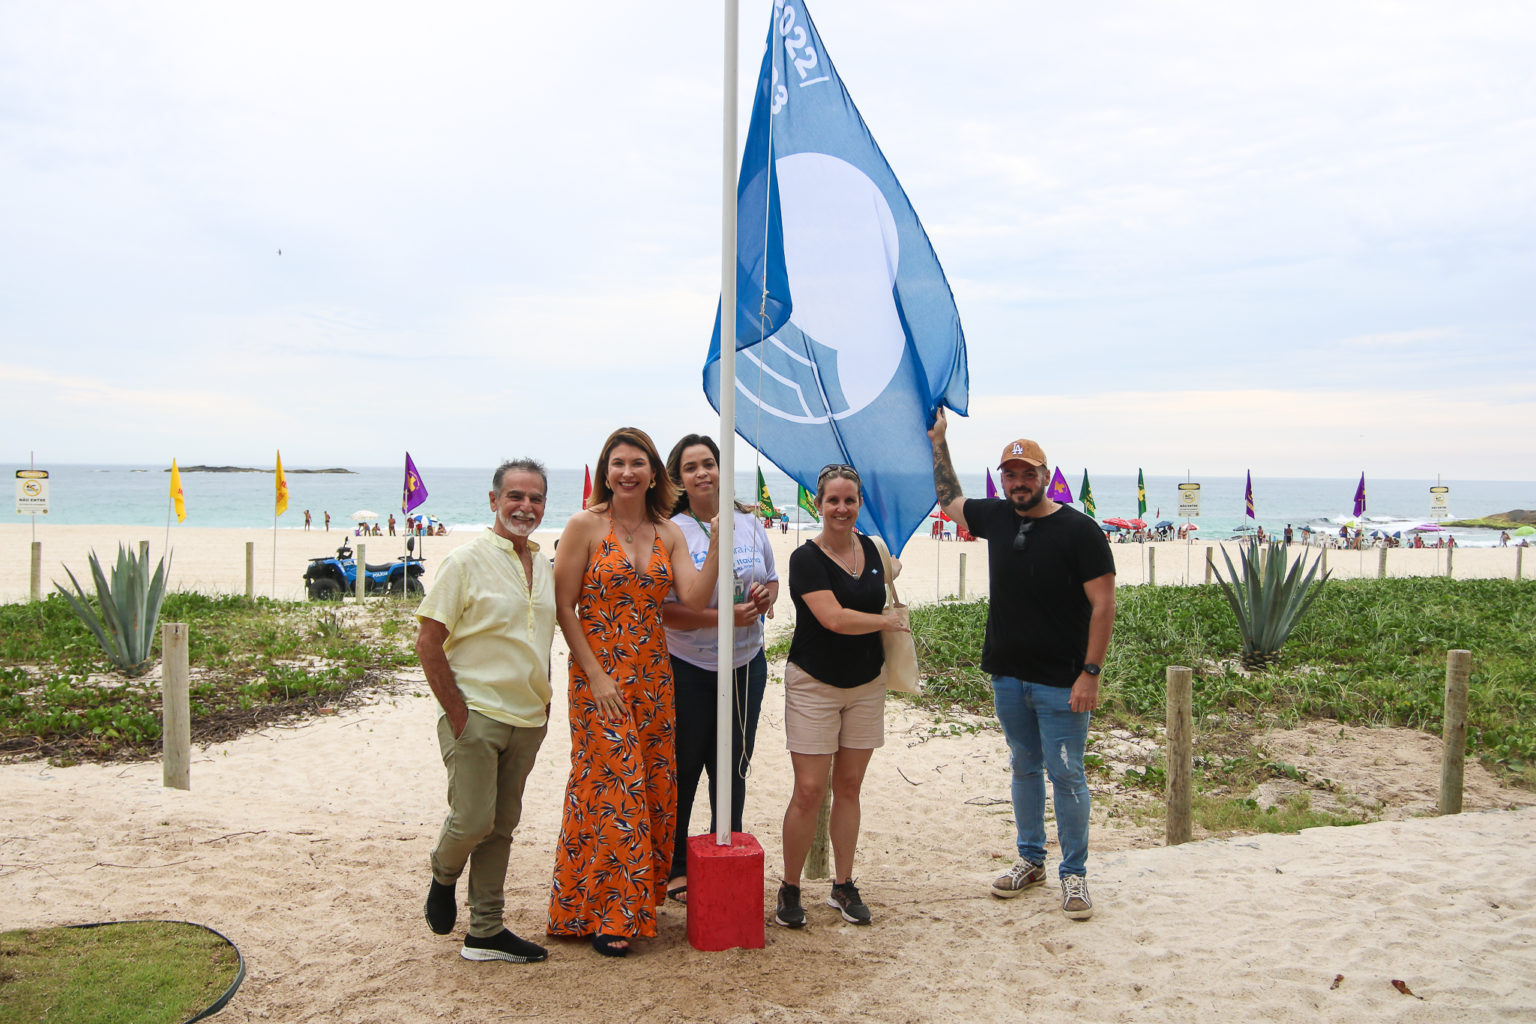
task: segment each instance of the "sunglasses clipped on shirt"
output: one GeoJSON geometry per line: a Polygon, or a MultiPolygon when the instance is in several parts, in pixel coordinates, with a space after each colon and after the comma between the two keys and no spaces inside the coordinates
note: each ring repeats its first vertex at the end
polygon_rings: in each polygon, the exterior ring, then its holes
{"type": "Polygon", "coordinates": [[[1022,552],[1025,548],[1028,535],[1034,525],[1034,521],[1030,519],[1023,519],[1019,525],[1013,543],[1013,550],[1017,552],[1022,552]]]}

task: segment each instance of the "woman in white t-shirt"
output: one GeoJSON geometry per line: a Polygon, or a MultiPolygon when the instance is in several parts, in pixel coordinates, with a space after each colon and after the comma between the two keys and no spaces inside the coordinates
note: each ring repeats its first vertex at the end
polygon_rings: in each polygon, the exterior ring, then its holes
{"type": "MultiPolygon", "coordinates": [[[[689,820],[702,771],[710,775],[711,832],[715,830],[714,783],[717,720],[718,614],[714,599],[705,611],[694,611],[670,598],[661,609],[673,674],[676,712],[677,822],[676,839],[667,892],[674,899],[686,903],[689,820]]],[[[764,530],[751,507],[737,504],[734,516],[735,627],[731,753],[731,831],[741,832],[745,788],[766,681],[763,616],[770,615],[779,587],[773,554],[764,530]]],[[[671,520],[681,528],[696,565],[704,558],[710,544],[709,523],[719,512],[719,448],[710,437],[690,433],[673,447],[666,463],[667,473],[682,492],[671,520]]]]}

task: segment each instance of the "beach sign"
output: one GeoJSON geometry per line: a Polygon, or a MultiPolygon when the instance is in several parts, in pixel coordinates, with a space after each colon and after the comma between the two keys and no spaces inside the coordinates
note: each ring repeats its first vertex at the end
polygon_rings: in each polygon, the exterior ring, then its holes
{"type": "Polygon", "coordinates": [[[16,514],[48,515],[48,471],[34,469],[16,470],[16,514]]]}
{"type": "Polygon", "coordinates": [[[1200,483],[1187,482],[1178,484],[1178,516],[1186,518],[1191,518],[1200,516],[1200,483]]]}
{"type": "Polygon", "coordinates": [[[1430,506],[1429,517],[1433,520],[1442,520],[1450,517],[1449,500],[1450,487],[1438,485],[1429,487],[1430,495],[1430,506]]]}

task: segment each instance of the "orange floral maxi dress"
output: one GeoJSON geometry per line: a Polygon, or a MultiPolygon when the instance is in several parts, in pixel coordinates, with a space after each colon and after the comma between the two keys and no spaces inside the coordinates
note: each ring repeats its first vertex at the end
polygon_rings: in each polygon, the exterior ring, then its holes
{"type": "Polygon", "coordinates": [[[572,758],[557,849],[547,931],[553,935],[655,937],[657,907],[663,902],[674,840],[676,797],[673,684],[659,611],[673,581],[667,551],[657,536],[644,571],[634,569],[610,528],[584,579],[577,610],[587,640],[603,669],[617,681],[629,720],[605,723],[593,698],[588,679],[574,657],[570,660],[569,699],[572,758]]]}

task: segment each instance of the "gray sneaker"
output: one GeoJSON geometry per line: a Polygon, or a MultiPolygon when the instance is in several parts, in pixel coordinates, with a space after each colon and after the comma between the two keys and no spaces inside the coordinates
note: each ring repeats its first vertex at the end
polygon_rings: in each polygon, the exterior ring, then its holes
{"type": "Polygon", "coordinates": [[[869,925],[872,920],[871,913],[862,900],[859,892],[852,879],[844,883],[834,883],[827,901],[828,905],[838,910],[846,922],[857,925],[869,925]]]}
{"type": "Polygon", "coordinates": [[[805,926],[806,914],[801,904],[800,887],[781,883],[778,893],[777,906],[774,923],[785,928],[797,929],[805,926]]]}
{"type": "Polygon", "coordinates": [[[997,877],[991,884],[991,891],[994,896],[1006,899],[1017,897],[1026,889],[1042,884],[1045,878],[1045,868],[1043,864],[1037,864],[1020,858],[1007,872],[997,877]]]}
{"type": "Polygon", "coordinates": [[[1087,920],[1093,915],[1093,905],[1089,895],[1085,877],[1078,875],[1066,875],[1061,878],[1062,898],[1062,911],[1067,918],[1074,920],[1087,920]]]}

